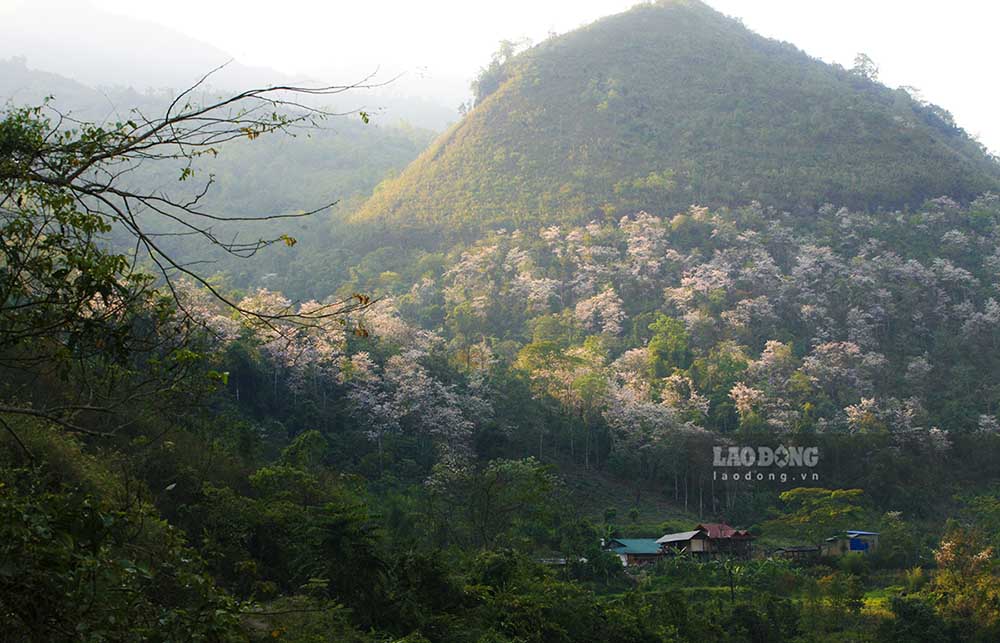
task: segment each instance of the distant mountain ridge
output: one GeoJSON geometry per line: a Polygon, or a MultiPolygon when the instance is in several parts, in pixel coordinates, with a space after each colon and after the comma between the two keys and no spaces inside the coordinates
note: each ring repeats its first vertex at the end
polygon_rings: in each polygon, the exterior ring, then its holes
{"type": "MultiPolygon", "coordinates": [[[[205,87],[220,93],[278,84],[310,86],[357,83],[370,71],[340,73],[331,78],[312,78],[290,75],[270,68],[243,64],[229,53],[213,45],[155,23],[107,12],[85,1],[30,0],[12,12],[0,13],[0,103],[12,97],[17,103],[36,102],[48,94],[77,110],[99,105],[96,110],[84,109],[84,118],[105,118],[110,103],[102,95],[128,96],[129,102],[115,101],[117,107],[126,110],[152,93],[175,93],[189,87],[215,68],[205,87]]],[[[356,90],[335,98],[325,97],[314,102],[341,111],[360,109],[383,115],[388,122],[404,121],[415,126],[440,131],[457,120],[457,110],[426,97],[413,95],[412,89],[391,82],[376,90],[356,90]]],[[[382,74],[374,82],[388,82],[392,78],[382,74]]]]}
{"type": "Polygon", "coordinates": [[[245,65],[233,59],[232,55],[212,45],[156,24],[104,11],[85,1],[68,4],[51,0],[34,0],[3,16],[0,26],[0,58],[24,56],[29,67],[66,76],[92,87],[132,87],[139,91],[168,88],[177,90],[186,88],[210,70],[231,61],[226,67],[213,76],[212,82],[215,87],[228,89],[250,85],[290,82],[294,79],[273,69],[245,65]]]}
{"type": "Polygon", "coordinates": [[[766,39],[696,0],[672,0],[640,6],[545,42],[505,62],[492,92],[461,122],[442,136],[399,177],[381,186],[356,218],[399,235],[446,229],[469,239],[481,230],[618,216],[644,209],[663,213],[683,209],[692,203],[726,207],[756,201],[794,211],[805,211],[827,202],[865,210],[917,207],[928,198],[944,195],[963,201],[1000,185],[1000,166],[940,108],[920,103],[901,90],[892,90],[864,77],[814,59],[789,44],[766,39]]]}

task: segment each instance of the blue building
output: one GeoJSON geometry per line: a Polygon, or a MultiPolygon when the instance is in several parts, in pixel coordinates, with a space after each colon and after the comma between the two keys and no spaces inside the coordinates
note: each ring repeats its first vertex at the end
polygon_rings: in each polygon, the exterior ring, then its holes
{"type": "Polygon", "coordinates": [[[842,556],[846,554],[855,552],[863,554],[871,554],[877,549],[879,533],[859,530],[848,530],[843,533],[826,539],[822,549],[822,556],[842,556]]]}

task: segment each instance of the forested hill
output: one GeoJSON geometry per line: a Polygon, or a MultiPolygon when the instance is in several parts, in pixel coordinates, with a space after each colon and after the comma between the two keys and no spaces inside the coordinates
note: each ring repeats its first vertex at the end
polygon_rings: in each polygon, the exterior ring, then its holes
{"type": "Polygon", "coordinates": [[[396,179],[383,181],[417,157],[433,135],[355,113],[310,127],[321,114],[267,92],[174,101],[162,92],[98,92],[15,61],[0,64],[0,92],[14,97],[0,119],[0,641],[144,641],[412,643],[1000,642],[1000,178],[996,163],[941,110],[879,85],[869,63],[847,73],[755,35],[697,2],[643,5],[515,56],[504,50],[477,80],[477,106],[396,179]],[[654,546],[664,534],[722,534],[722,522],[753,534],[751,560],[729,540],[704,553],[654,546]],[[819,460],[718,464],[724,446],[729,454],[809,448],[819,460]],[[98,122],[65,120],[66,103],[38,106],[49,92],[63,94],[98,122]],[[627,541],[660,560],[630,562],[627,541]],[[339,199],[341,205],[306,219],[294,215],[339,199]]]}
{"type": "Polygon", "coordinates": [[[819,62],[791,45],[762,37],[696,0],[666,0],[653,5],[643,5],[543,43],[516,56],[498,56],[477,81],[478,105],[464,120],[441,136],[403,175],[382,185],[357,218],[375,221],[389,230],[443,227],[471,230],[588,220],[603,214],[619,216],[641,210],[675,212],[695,202],[709,206],[744,204],[755,200],[785,209],[805,209],[827,203],[868,210],[920,205],[925,199],[945,195],[964,201],[999,184],[1000,166],[940,108],[879,84],[869,69],[848,70],[819,62]]]}

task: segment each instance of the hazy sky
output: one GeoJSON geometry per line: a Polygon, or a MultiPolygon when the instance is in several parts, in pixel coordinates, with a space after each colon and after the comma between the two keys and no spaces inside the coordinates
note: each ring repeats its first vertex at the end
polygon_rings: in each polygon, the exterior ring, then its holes
{"type": "MultiPolygon", "coordinates": [[[[424,79],[427,90],[455,103],[467,89],[468,81],[487,60],[500,39],[530,38],[537,42],[551,32],[560,33],[636,4],[634,0],[514,0],[479,2],[472,0],[285,0],[281,2],[248,0],[90,0],[102,9],[159,23],[222,48],[242,62],[329,80],[343,80],[335,75],[381,65],[389,74],[408,69],[408,87],[424,79]]],[[[1000,151],[1000,84],[995,81],[1000,54],[996,31],[1000,20],[1000,4],[991,0],[953,0],[947,3],[916,0],[707,0],[714,8],[743,20],[746,25],[764,35],[792,42],[813,56],[849,67],[857,51],[867,52],[880,67],[882,80],[891,86],[910,85],[920,88],[924,97],[951,110],[960,124],[995,151],[1000,151]]],[[[26,0],[0,0],[0,10],[16,11],[26,0]]]]}

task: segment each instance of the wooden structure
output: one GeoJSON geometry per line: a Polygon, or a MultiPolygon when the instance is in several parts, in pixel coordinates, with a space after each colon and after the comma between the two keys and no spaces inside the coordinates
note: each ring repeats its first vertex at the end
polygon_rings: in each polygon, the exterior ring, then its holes
{"type": "Polygon", "coordinates": [[[666,534],[657,539],[641,538],[616,538],[602,544],[604,549],[617,555],[625,566],[634,566],[652,563],[666,555],[680,555],[684,554],[702,557],[732,557],[749,558],[751,553],[751,543],[754,538],[748,531],[736,529],[724,523],[702,523],[690,531],[666,534]]]}
{"type": "Polygon", "coordinates": [[[751,547],[754,537],[749,531],[736,529],[725,523],[701,523],[694,528],[703,531],[707,534],[709,547],[708,552],[714,555],[749,558],[751,554],[751,547]]]}
{"type": "Polygon", "coordinates": [[[745,558],[749,558],[751,553],[751,544],[754,537],[748,531],[736,529],[724,523],[704,523],[696,525],[692,531],[667,534],[657,540],[665,554],[689,554],[708,557],[721,556],[731,556],[745,558]]]}
{"type": "Polygon", "coordinates": [[[814,560],[820,556],[821,550],[819,546],[802,545],[802,546],[779,547],[772,552],[773,556],[795,561],[810,561],[814,560]]]}
{"type": "Polygon", "coordinates": [[[655,541],[659,546],[663,553],[668,554],[687,554],[702,555],[708,553],[709,549],[708,536],[704,530],[696,529],[695,530],[664,535],[655,541]]]}

